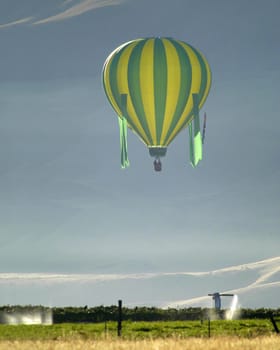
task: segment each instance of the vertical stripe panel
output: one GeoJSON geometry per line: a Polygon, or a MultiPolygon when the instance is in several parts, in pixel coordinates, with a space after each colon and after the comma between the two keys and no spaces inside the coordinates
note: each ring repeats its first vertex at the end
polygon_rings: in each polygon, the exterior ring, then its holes
{"type": "Polygon", "coordinates": [[[201,84],[199,92],[199,107],[200,109],[203,105],[208,95],[210,89],[211,83],[211,74],[209,66],[205,58],[198,50],[193,47],[192,48],[196,55],[199,61],[201,68],[201,76],[202,74],[201,80],[201,84]]]}
{"type": "MultiPolygon", "coordinates": [[[[194,52],[196,52],[199,61],[201,66],[201,74],[202,80],[201,78],[201,83],[198,95],[199,103],[199,109],[202,107],[208,95],[211,85],[211,72],[208,64],[206,60],[197,50],[193,48],[194,52]]],[[[181,125],[180,129],[178,129],[177,134],[183,129],[191,122],[194,117],[194,113],[192,109],[191,112],[188,116],[184,124],[181,125]]]]}
{"type": "Polygon", "coordinates": [[[193,74],[190,60],[186,52],[179,42],[173,39],[170,39],[176,50],[179,58],[180,64],[180,77],[181,75],[180,84],[180,91],[176,105],[176,109],[171,123],[165,139],[164,144],[166,147],[172,140],[176,135],[178,131],[178,124],[182,119],[182,115],[184,110],[187,105],[191,109],[192,105],[191,103],[191,107],[189,102],[190,98],[193,74]]]}
{"type": "Polygon", "coordinates": [[[197,58],[198,62],[199,62],[201,74],[200,85],[198,92],[199,105],[200,107],[200,103],[204,95],[206,89],[207,81],[207,73],[204,60],[200,53],[194,48],[192,46],[192,49],[197,58]]]}
{"type": "Polygon", "coordinates": [[[161,137],[160,141],[160,145],[163,145],[168,131],[170,127],[176,110],[177,102],[179,99],[180,90],[181,82],[181,75],[180,62],[178,54],[174,46],[168,39],[162,39],[164,44],[167,63],[167,94],[164,119],[161,137]]]}
{"type": "Polygon", "coordinates": [[[134,41],[130,41],[125,43],[121,45],[112,52],[107,58],[104,64],[103,69],[103,86],[107,97],[112,106],[116,111],[119,117],[122,113],[117,103],[114,98],[112,90],[110,84],[110,69],[113,57],[120,52],[121,49],[133,42],[134,41]]]}
{"type": "MultiPolygon", "coordinates": [[[[192,79],[187,102],[185,105],[181,115],[181,118],[177,121],[176,125],[173,130],[172,133],[167,141],[167,145],[171,142],[180,131],[183,128],[191,121],[193,117],[192,112],[193,106],[192,93],[198,93],[200,89],[201,79],[201,68],[200,63],[193,49],[189,45],[185,43],[180,41],[178,42],[185,52],[190,62],[192,74],[192,79]]],[[[185,77],[182,78],[185,79],[185,77]]]]}
{"type": "Polygon", "coordinates": [[[160,38],[156,38],[154,45],[154,93],[155,107],[156,129],[156,139],[155,141],[157,145],[159,145],[161,136],[164,118],[165,112],[166,99],[167,87],[167,64],[164,46],[160,38]]]}
{"type": "Polygon", "coordinates": [[[104,89],[108,99],[112,106],[120,117],[121,113],[122,115],[122,113],[117,103],[114,98],[110,83],[110,69],[112,61],[113,60],[108,60],[103,69],[103,81],[104,89]]]}
{"type": "Polygon", "coordinates": [[[137,115],[140,123],[146,135],[141,135],[148,140],[148,144],[152,146],[153,142],[152,139],[146,118],[145,112],[141,95],[140,76],[140,65],[141,55],[143,48],[145,44],[145,40],[138,43],[134,48],[131,53],[130,58],[128,64],[128,84],[129,92],[132,104],[137,115]]]}
{"type": "Polygon", "coordinates": [[[117,78],[117,72],[118,62],[120,58],[120,56],[121,52],[125,49],[122,49],[122,50],[113,56],[111,61],[110,64],[108,76],[109,76],[109,83],[112,93],[113,98],[118,107],[118,108],[121,112],[121,116],[123,113],[122,114],[121,102],[120,93],[118,89],[117,78]]]}
{"type": "MultiPolygon", "coordinates": [[[[121,102],[121,91],[119,91],[118,81],[117,77],[118,73],[119,61],[121,57],[121,56],[129,46],[130,45],[126,46],[123,46],[121,50],[120,50],[114,55],[113,55],[111,60],[108,74],[109,76],[109,83],[112,93],[112,98],[113,98],[115,102],[114,102],[117,106],[117,110],[121,111],[120,112],[119,116],[123,116],[124,112],[122,109],[121,102]]],[[[131,126],[139,135],[141,138],[141,129],[138,129],[137,124],[136,126],[134,122],[130,117],[128,113],[127,112],[126,116],[129,126],[131,126]]],[[[126,79],[126,77],[123,78],[126,79]]],[[[129,93],[129,91],[126,92],[129,93]]]]}
{"type": "Polygon", "coordinates": [[[154,65],[153,53],[154,47],[154,39],[148,39],[145,44],[142,51],[140,63],[140,87],[142,100],[144,111],[146,117],[149,130],[152,138],[153,144],[156,143],[156,127],[155,112],[154,89],[154,81],[153,77],[154,65]]]}
{"type": "Polygon", "coordinates": [[[130,97],[130,93],[128,85],[128,64],[130,57],[131,53],[134,48],[140,41],[134,41],[124,49],[121,53],[118,61],[116,78],[119,94],[127,94],[127,107],[126,112],[127,112],[126,116],[127,118],[128,124],[132,126],[132,127],[142,140],[146,143],[148,142],[145,132],[142,127],[140,123],[137,115],[135,111],[130,97]]]}

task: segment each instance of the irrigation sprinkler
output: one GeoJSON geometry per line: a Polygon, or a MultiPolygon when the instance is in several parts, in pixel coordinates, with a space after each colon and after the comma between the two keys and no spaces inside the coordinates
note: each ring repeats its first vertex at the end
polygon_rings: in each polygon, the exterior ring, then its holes
{"type": "Polygon", "coordinates": [[[207,295],[212,296],[212,298],[214,301],[214,308],[216,315],[219,315],[220,317],[221,307],[221,297],[224,296],[229,296],[233,297],[231,302],[230,309],[225,313],[224,317],[229,320],[232,320],[238,306],[238,296],[235,294],[227,293],[223,293],[215,292],[207,295]]]}
{"type": "Polygon", "coordinates": [[[234,294],[230,294],[224,293],[214,292],[216,293],[208,294],[208,296],[212,296],[212,298],[214,301],[214,303],[216,311],[220,311],[221,309],[221,296],[232,296],[233,298],[234,294]]]}

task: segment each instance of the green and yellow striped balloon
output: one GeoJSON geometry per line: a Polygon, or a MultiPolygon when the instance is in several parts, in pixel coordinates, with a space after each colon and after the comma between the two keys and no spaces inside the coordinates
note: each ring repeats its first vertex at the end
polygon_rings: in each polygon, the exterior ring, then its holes
{"type": "MultiPolygon", "coordinates": [[[[111,53],[105,62],[103,69],[103,83],[107,98],[118,115],[121,123],[125,122],[132,129],[149,148],[152,156],[158,157],[165,154],[167,147],[180,131],[188,125],[194,118],[197,111],[202,107],[208,95],[211,83],[211,74],[209,66],[204,56],[196,49],[185,42],[169,38],[158,37],[138,39],[128,42],[120,46],[111,53]]],[[[121,134],[123,139],[125,133],[124,129],[125,125],[121,125],[121,134]]],[[[125,140],[122,148],[126,148],[126,138],[125,140]]],[[[123,149],[124,154],[127,151],[123,149]]]]}

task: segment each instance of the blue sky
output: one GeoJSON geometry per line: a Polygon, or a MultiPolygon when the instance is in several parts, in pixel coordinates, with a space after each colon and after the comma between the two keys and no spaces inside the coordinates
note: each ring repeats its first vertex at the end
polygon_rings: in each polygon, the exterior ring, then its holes
{"type": "MultiPolygon", "coordinates": [[[[277,0],[258,1],[190,0],[128,0],[124,1],[96,0],[66,1],[60,0],[2,0],[0,6],[1,62],[0,67],[0,192],[0,273],[110,274],[149,273],[188,271],[209,271],[279,256],[280,167],[279,163],[280,137],[279,106],[280,57],[278,16],[280,5],[277,0]],[[101,74],[103,63],[110,52],[122,43],[132,39],[147,36],[169,36],[186,41],[201,50],[208,59],[213,75],[212,89],[202,111],[207,111],[208,122],[203,162],[194,170],[188,162],[188,135],[183,131],[170,146],[160,174],[155,173],[147,150],[134,134],[129,133],[128,148],[131,166],[126,170],[120,169],[118,123],[102,89],[101,74]]],[[[52,297],[42,288],[38,294],[34,284],[8,282],[2,279],[1,299],[11,304],[20,303],[64,304],[65,297],[56,284],[51,285],[52,297]]],[[[170,302],[182,299],[184,292],[190,299],[209,293],[203,288],[177,285],[174,290],[169,282],[162,282],[161,291],[170,302]]],[[[107,292],[105,300],[92,298],[91,292],[81,297],[80,285],[76,285],[66,302],[73,304],[113,303],[116,296],[107,292]]],[[[154,288],[151,280],[151,287],[140,284],[134,296],[127,296],[130,302],[150,302],[147,290],[154,288]]],[[[279,285],[273,285],[273,298],[263,293],[250,307],[276,305],[276,296],[279,285]]],[[[118,293],[124,296],[128,281],[121,280],[118,293]]],[[[231,289],[239,289],[245,282],[235,278],[231,289]]],[[[214,290],[216,281],[208,281],[207,289],[214,290]]],[[[222,291],[228,288],[226,280],[218,286],[222,291]]],[[[95,284],[89,290],[101,288],[95,284]]]]}

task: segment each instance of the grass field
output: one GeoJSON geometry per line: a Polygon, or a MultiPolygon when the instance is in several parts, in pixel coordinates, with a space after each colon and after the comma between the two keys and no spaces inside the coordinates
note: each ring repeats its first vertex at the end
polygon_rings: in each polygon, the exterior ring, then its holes
{"type": "Polygon", "coordinates": [[[175,339],[174,338],[147,340],[149,339],[131,341],[133,340],[120,340],[116,339],[100,340],[73,340],[69,341],[63,340],[53,341],[8,341],[0,342],[0,350],[5,350],[9,349],[16,350],[33,350],[37,349],[44,350],[105,350],[186,350],[280,350],[280,339],[276,336],[267,336],[248,339],[248,338],[231,337],[199,338],[175,339]]]}
{"type": "Polygon", "coordinates": [[[236,320],[232,321],[210,321],[211,338],[209,338],[208,322],[192,321],[160,322],[123,322],[122,337],[117,337],[116,322],[92,324],[58,324],[46,326],[36,325],[0,325],[0,350],[13,349],[31,350],[35,349],[62,350],[74,349],[117,350],[165,350],[169,349],[182,350],[221,350],[265,350],[280,350],[280,336],[275,335],[272,325],[269,320],[236,320]]]}
{"type": "MultiPolygon", "coordinates": [[[[84,323],[44,325],[0,325],[0,341],[5,340],[34,340],[32,341],[41,340],[47,341],[52,340],[102,340],[106,338],[112,339],[117,338],[117,326],[116,322],[110,322],[106,323],[84,323]]],[[[126,340],[136,340],[147,339],[168,338],[172,337],[181,338],[195,337],[204,338],[208,338],[209,334],[208,321],[201,322],[199,321],[183,321],[161,322],[128,322],[123,322],[122,334],[122,338],[126,340]]],[[[211,321],[210,326],[210,332],[211,336],[236,336],[246,338],[261,336],[269,336],[274,334],[273,326],[269,320],[235,320],[231,321],[211,321]]]]}

